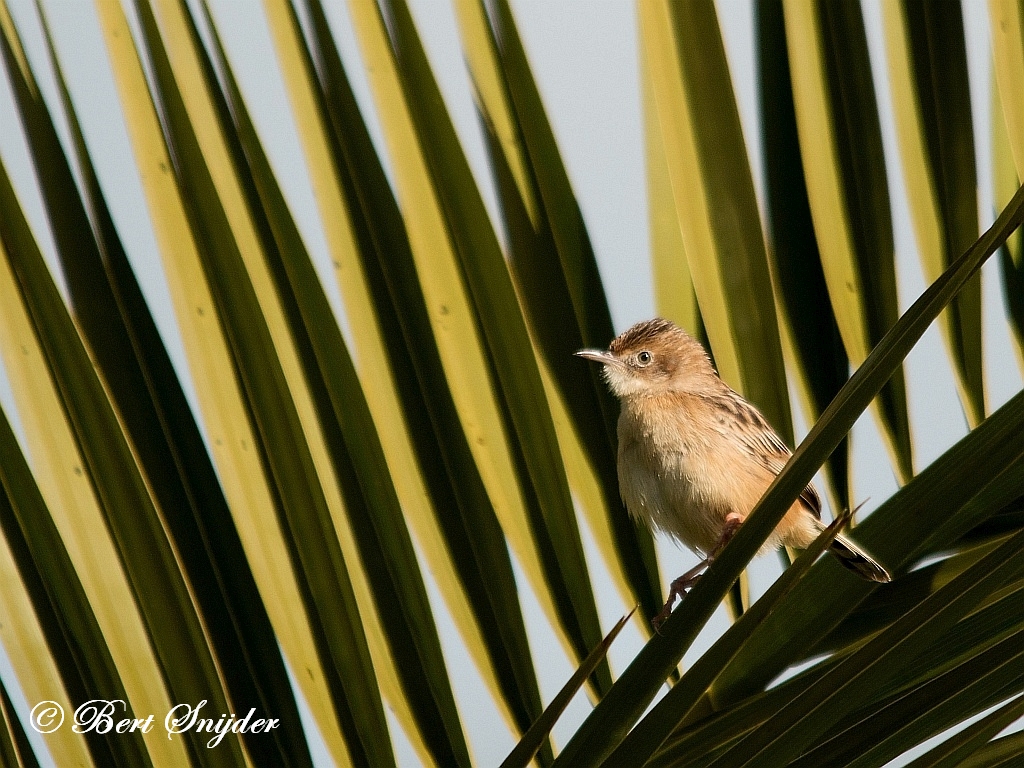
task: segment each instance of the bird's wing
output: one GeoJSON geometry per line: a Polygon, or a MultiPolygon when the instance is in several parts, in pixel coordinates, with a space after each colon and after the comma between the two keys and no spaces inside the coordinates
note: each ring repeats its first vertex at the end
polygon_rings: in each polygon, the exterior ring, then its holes
{"type": "MultiPolygon", "coordinates": [[[[779,475],[792,454],[790,449],[766,420],[759,410],[735,392],[731,392],[731,397],[714,398],[714,406],[728,411],[734,418],[727,422],[734,426],[736,433],[745,449],[764,467],[774,475],[779,475]]],[[[808,484],[799,497],[812,513],[820,519],[821,507],[821,500],[813,485],[808,484]]]]}

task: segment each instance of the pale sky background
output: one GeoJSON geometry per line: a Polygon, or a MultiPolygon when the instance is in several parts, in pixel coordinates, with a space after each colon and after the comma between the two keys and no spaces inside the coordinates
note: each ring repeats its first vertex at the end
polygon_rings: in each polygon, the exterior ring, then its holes
{"type": "MultiPolygon", "coordinates": [[[[628,0],[512,0],[516,17],[597,255],[617,332],[655,313],[650,274],[634,4],[628,0]]],[[[70,86],[119,229],[178,370],[188,372],[157,253],[92,5],[84,0],[45,1],[70,86]]],[[[259,4],[253,0],[217,0],[211,4],[267,148],[333,301],[341,308],[290,111],[259,4]]],[[[966,427],[938,329],[932,328],[906,362],[918,472],[964,435],[966,427]]],[[[447,0],[412,0],[413,11],[459,133],[492,211],[494,199],[452,10],[447,0]]],[[[881,32],[880,0],[863,0],[890,176],[901,309],[906,309],[925,287],[911,230],[895,143],[881,32]]],[[[464,653],[442,601],[428,576],[428,583],[471,748],[479,766],[496,765],[515,744],[464,653]]],[[[985,1],[967,0],[964,5],[979,163],[980,203],[983,227],[992,221],[988,152],[990,55],[985,1]]],[[[719,0],[718,7],[757,185],[761,178],[753,84],[752,11],[750,0],[719,0]]],[[[985,357],[990,411],[1021,389],[1021,377],[1010,343],[996,263],[984,267],[985,357]]],[[[0,79],[0,154],[12,175],[42,245],[51,257],[53,247],[33,184],[31,168],[6,80],[0,79]]],[[[867,415],[854,427],[854,496],[870,512],[897,488],[875,426],[867,415]]],[[[521,594],[545,703],[574,671],[522,578],[521,594]]],[[[358,47],[348,25],[344,2],[331,2],[329,10],[348,70],[365,110],[372,101],[358,61],[358,47]]],[[[626,610],[600,564],[584,524],[603,627],[609,628],[626,610]]],[[[46,70],[31,0],[9,0],[37,72],[46,70]]],[[[640,649],[642,635],[631,625],[609,653],[617,675],[640,649]]],[[[696,560],[664,539],[658,544],[666,583],[696,560]]],[[[590,709],[579,696],[554,731],[557,742],[563,745],[590,709]]],[[[752,564],[754,593],[759,595],[779,570],[775,557],[763,557],[752,564]]],[[[720,610],[684,661],[692,660],[728,623],[720,610]]],[[[400,765],[419,764],[392,718],[400,765]]],[[[0,669],[22,715],[32,707],[20,695],[8,664],[0,669]]],[[[11,394],[0,365],[0,403],[13,418],[11,394]]],[[[52,83],[45,82],[49,102],[56,105],[52,83]]],[[[183,375],[186,390],[195,405],[191,382],[183,375]]],[[[806,433],[806,424],[798,423],[798,436],[806,433]]]]}

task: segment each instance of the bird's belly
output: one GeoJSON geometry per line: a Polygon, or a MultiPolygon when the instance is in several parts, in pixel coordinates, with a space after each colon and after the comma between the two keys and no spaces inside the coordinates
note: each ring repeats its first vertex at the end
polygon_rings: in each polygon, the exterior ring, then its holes
{"type": "Polygon", "coordinates": [[[622,497],[631,515],[674,537],[687,546],[705,553],[710,552],[719,540],[726,515],[731,511],[709,481],[709,474],[700,456],[692,453],[676,453],[662,454],[662,460],[650,461],[646,453],[627,449],[620,452],[619,479],[622,497]]]}

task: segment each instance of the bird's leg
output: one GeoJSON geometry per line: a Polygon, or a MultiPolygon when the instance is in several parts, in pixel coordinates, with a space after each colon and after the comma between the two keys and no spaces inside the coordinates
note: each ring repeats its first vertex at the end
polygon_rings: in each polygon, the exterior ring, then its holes
{"type": "Polygon", "coordinates": [[[672,612],[673,604],[677,598],[682,600],[704,572],[717,557],[734,535],[745,518],[735,513],[730,513],[725,520],[719,540],[705,559],[693,568],[671,582],[669,596],[661,611],[652,620],[652,625],[656,631],[660,631],[660,627],[672,612]]]}
{"type": "Polygon", "coordinates": [[[726,517],[719,539],[708,558],[713,561],[721,552],[738,530],[745,518],[737,513],[730,513],[726,517]]]}

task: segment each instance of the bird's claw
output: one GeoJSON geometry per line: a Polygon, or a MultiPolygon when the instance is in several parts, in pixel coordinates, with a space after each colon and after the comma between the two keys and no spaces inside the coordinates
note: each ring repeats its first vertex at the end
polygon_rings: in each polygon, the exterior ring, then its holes
{"type": "Polygon", "coordinates": [[[662,609],[652,620],[652,626],[660,635],[660,628],[671,614],[676,598],[682,600],[704,572],[718,556],[737,531],[744,520],[740,515],[733,513],[727,516],[722,532],[718,541],[707,557],[695,567],[671,582],[668,599],[662,609]]]}
{"type": "Polygon", "coordinates": [[[702,571],[707,565],[703,563],[698,568],[689,572],[671,582],[668,598],[662,609],[651,621],[654,630],[660,634],[660,628],[671,614],[677,597],[681,602],[699,579],[702,571]]]}

